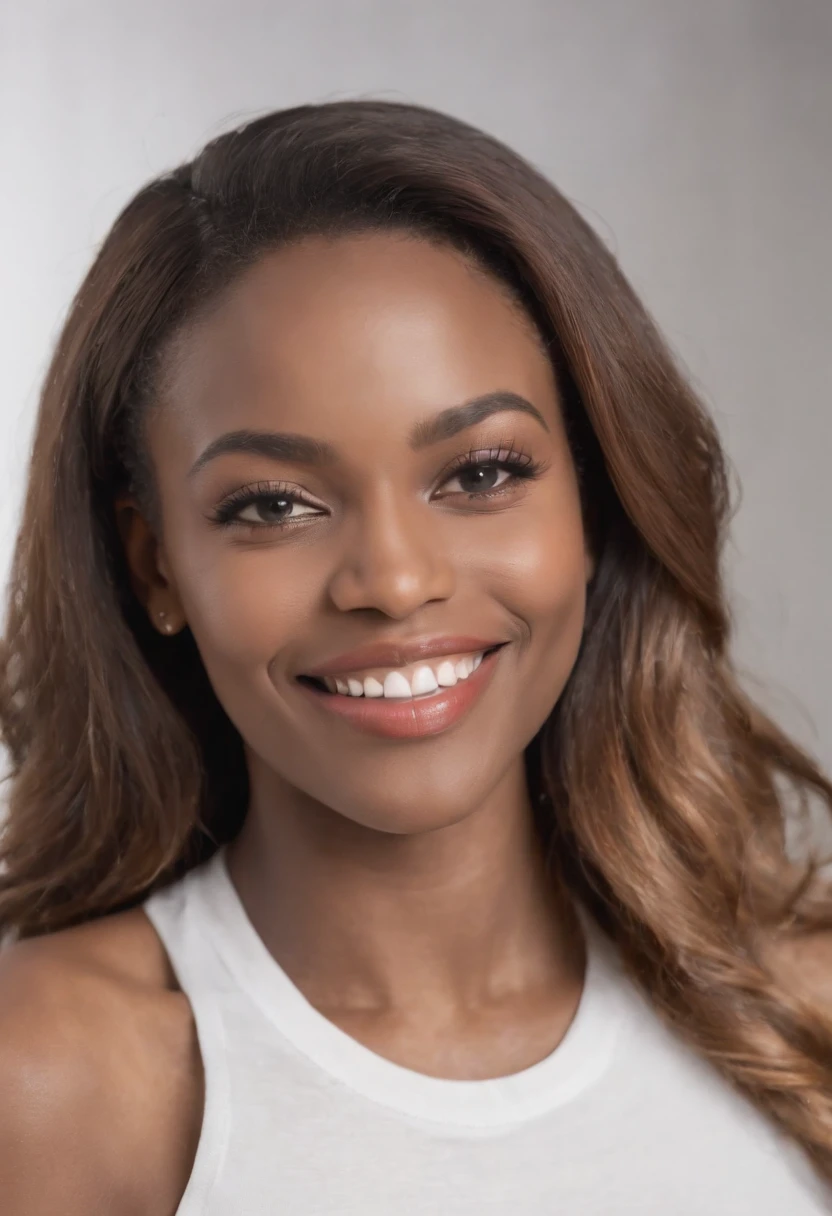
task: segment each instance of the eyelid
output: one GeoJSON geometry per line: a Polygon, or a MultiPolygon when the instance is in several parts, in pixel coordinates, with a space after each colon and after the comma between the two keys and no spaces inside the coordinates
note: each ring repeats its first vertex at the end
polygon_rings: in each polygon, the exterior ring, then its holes
{"type": "Polygon", "coordinates": [[[468,463],[478,463],[508,461],[528,463],[532,463],[532,457],[518,446],[516,440],[498,440],[494,442],[473,447],[453,458],[446,467],[446,472],[451,471],[468,463]]]}
{"type": "Polygon", "coordinates": [[[531,456],[519,450],[513,444],[502,443],[488,447],[474,448],[456,457],[445,467],[436,480],[435,485],[439,487],[457,472],[472,465],[498,464],[520,466],[525,468],[534,466],[535,462],[531,456]]]}
{"type": "MultiPolygon", "coordinates": [[[[454,457],[445,467],[434,483],[434,494],[455,475],[467,468],[479,465],[500,465],[514,473],[510,480],[521,480],[536,477],[544,468],[529,453],[521,450],[513,439],[472,448],[454,457]]],[[[244,509],[259,499],[284,495],[323,514],[329,511],[329,507],[298,484],[285,481],[259,480],[236,488],[223,496],[210,513],[209,518],[219,524],[235,522],[235,517],[244,509]]],[[[249,521],[238,521],[247,527],[249,521]]],[[[486,497],[486,491],[478,496],[486,497]]]]}
{"type": "Polygon", "coordinates": [[[468,502],[479,501],[483,503],[518,490],[523,484],[537,479],[545,469],[546,465],[537,461],[529,454],[517,450],[514,445],[505,444],[497,447],[474,449],[452,461],[435,483],[430,498],[440,501],[463,498],[468,502]],[[489,467],[497,468],[508,473],[505,481],[496,486],[482,490],[446,490],[447,485],[467,469],[489,467]]]}
{"type": "Polygon", "coordinates": [[[213,522],[220,524],[239,522],[244,526],[249,526],[249,521],[239,521],[235,518],[241,511],[259,499],[264,498],[284,496],[304,505],[317,509],[322,513],[328,510],[325,504],[315,498],[307,491],[295,483],[272,481],[259,481],[238,487],[224,496],[210,512],[210,517],[213,522]]]}
{"type": "Polygon", "coordinates": [[[259,497],[274,496],[285,494],[314,506],[325,505],[298,484],[284,481],[261,481],[241,485],[223,496],[217,505],[218,510],[230,503],[234,503],[251,500],[259,497]]]}

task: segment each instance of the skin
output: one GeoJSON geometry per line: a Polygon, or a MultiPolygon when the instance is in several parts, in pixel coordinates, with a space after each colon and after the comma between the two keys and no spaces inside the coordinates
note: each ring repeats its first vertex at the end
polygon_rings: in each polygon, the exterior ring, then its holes
{"type": "MultiPolygon", "coordinates": [[[[506,290],[456,252],[406,235],[316,239],[268,255],[177,341],[146,429],[162,517],[158,536],[132,499],[117,505],[135,591],[162,632],[191,628],[217,695],[245,741],[252,800],[244,829],[229,851],[230,872],[248,914],[274,956],[310,1001],[353,1037],[398,1063],[433,1075],[473,1079],[518,1072],[554,1050],[573,1018],[583,982],[583,947],[571,907],[547,877],[534,838],[522,753],[548,715],[574,664],[583,630],[586,586],[593,571],[553,371],[537,333],[506,290]],[[322,707],[295,677],[360,644],[470,634],[502,645],[484,690],[460,721],[427,737],[397,740],[370,735],[322,707]],[[299,491],[313,509],[284,528],[216,524],[217,507],[233,491],[263,481],[299,491]],[[306,435],[333,450],[321,466],[247,450],[205,457],[223,434],[240,430],[306,435]],[[479,495],[449,467],[470,453],[510,450],[536,469],[526,480],[493,466],[479,495]],[[460,418],[458,407],[497,392],[512,393],[523,409],[485,407],[460,418]]],[[[14,1212],[53,1211],[75,1211],[174,1212],[187,1180],[202,1118],[202,1077],[190,1010],[147,918],[140,909],[16,947],[1,960],[0,1019],[8,1135],[13,1141],[14,1212]],[[69,1136],[72,1174],[45,1168],[69,1136]]]]}
{"type": "MultiPolygon", "coordinates": [[[[117,505],[135,592],[162,633],[191,628],[214,688],[245,743],[251,781],[250,814],[229,852],[230,873],[250,918],[270,951],[307,998],[331,1020],[373,1050],[405,1066],[436,1076],[477,1080],[522,1070],[550,1053],[564,1037],[580,998],[585,958],[573,908],[546,874],[534,837],[522,753],[552,709],[577,658],[593,565],[584,534],[576,479],[551,366],[535,329],[505,289],[454,251],[405,235],[371,235],[309,240],[266,256],[178,339],[146,430],[162,514],[158,535],[132,499],[117,505]],[[468,633],[502,643],[486,686],[465,715],[446,730],[416,739],[378,738],[326,710],[296,677],[361,644],[468,633]],[[229,494],[258,482],[302,492],[308,512],[283,528],[216,524],[216,511],[229,494]],[[499,494],[471,496],[448,468],[460,455],[510,449],[535,463],[535,478],[513,480],[492,470],[499,494]],[[240,431],[304,435],[332,448],[329,463],[317,465],[239,449],[206,458],[221,436],[240,431]],[[498,410],[414,449],[412,436],[459,406],[495,392],[513,393],[533,408],[498,410]]],[[[7,1214],[175,1213],[193,1162],[202,1115],[203,1080],[191,1013],[151,924],[140,909],[13,947],[0,960],[0,1175],[10,1180],[7,1214]]]]}
{"type": "Polygon", "coordinates": [[[309,999],[348,1031],[404,1064],[448,1076],[494,1075],[529,1063],[551,1049],[551,1002],[566,978],[568,1021],[576,996],[574,960],[568,963],[531,831],[521,754],[552,708],[578,654],[591,561],[585,547],[577,486],[549,361],[527,319],[499,287],[456,254],[409,238],[377,236],[306,243],[272,256],[248,275],[216,314],[189,334],[176,355],[163,406],[148,428],[163,513],[161,547],[135,513],[125,531],[137,589],[152,614],[191,628],[218,696],[246,742],[252,793],[247,825],[230,851],[230,870],[250,917],[274,955],[309,999]],[[506,642],[489,687],[463,720],[437,736],[400,742],[371,737],[324,710],[297,685],[296,675],[367,641],[467,633],[506,642]],[[211,527],[206,521],[229,491],[260,481],[299,486],[326,510],[285,528],[211,527]],[[229,428],[308,435],[335,448],[336,460],[320,469],[240,452],[221,455],[190,476],[195,461],[229,428]],[[541,466],[537,480],[509,483],[501,494],[473,500],[443,475],[460,453],[512,447],[541,466]],[[503,411],[414,453],[408,438],[420,423],[495,389],[511,389],[541,414],[503,411]],[[538,1039],[523,1022],[506,1026],[504,1004],[520,993],[541,1025],[538,1039]]]}
{"type": "MultiPolygon", "coordinates": [[[[177,342],[147,435],[162,509],[158,536],[133,500],[117,504],[135,591],[162,632],[191,627],[217,694],[245,740],[253,796],[244,829],[229,851],[230,871],[244,906],[270,951],[313,1005],[355,1038],[397,1063],[434,1075],[469,1079],[504,1075],[527,1067],[555,1049],[576,1013],[585,962],[574,910],[546,876],[533,834],[521,756],[562,690],[577,655],[592,564],[582,528],[578,489],[550,364],[534,329],[505,290],[455,252],[403,235],[306,241],[266,257],[177,342]],[[463,633],[503,642],[487,686],[465,716],[444,731],[415,740],[379,739],[328,712],[297,684],[297,675],[365,642],[463,633]],[[259,481],[300,487],[315,509],[287,529],[219,527],[211,518],[228,492],[259,481]],[[514,447],[536,463],[537,475],[488,498],[470,498],[446,471],[460,453],[514,447]],[[306,435],[334,448],[334,460],[321,468],[240,450],[204,460],[219,437],[239,429],[306,435]],[[538,412],[501,410],[416,451],[412,433],[447,410],[496,391],[515,393],[538,412]]],[[[0,1166],[7,1216],[174,1213],[187,1183],[202,1122],[203,1079],[191,1012],[149,919],[139,909],[13,947],[0,958],[0,1166]]]]}

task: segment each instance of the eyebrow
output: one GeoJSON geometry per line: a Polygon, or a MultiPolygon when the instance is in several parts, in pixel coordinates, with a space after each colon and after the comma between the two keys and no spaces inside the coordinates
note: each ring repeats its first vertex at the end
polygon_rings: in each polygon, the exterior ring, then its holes
{"type": "Polygon", "coordinates": [[[433,417],[417,424],[410,435],[410,446],[416,451],[452,437],[458,433],[496,413],[511,411],[524,413],[532,417],[548,432],[549,428],[543,416],[538,409],[522,396],[511,391],[496,391],[476,397],[458,406],[446,408],[433,417]]]}
{"type": "Polygon", "coordinates": [[[273,460],[317,466],[334,463],[337,458],[336,450],[329,444],[305,436],[294,434],[242,429],[225,433],[209,444],[190,468],[188,476],[193,476],[210,462],[223,454],[240,452],[264,456],[273,460]]]}
{"type": "MultiPolygon", "coordinates": [[[[316,466],[331,464],[337,460],[337,451],[332,445],[309,437],[292,433],[240,429],[223,434],[209,444],[190,468],[188,476],[193,476],[220,455],[239,452],[265,456],[273,460],[316,466]]],[[[409,437],[410,448],[420,450],[446,440],[497,413],[517,411],[531,416],[548,432],[549,428],[543,416],[537,408],[519,394],[502,390],[481,395],[460,405],[446,408],[434,416],[416,424],[409,437]]]]}

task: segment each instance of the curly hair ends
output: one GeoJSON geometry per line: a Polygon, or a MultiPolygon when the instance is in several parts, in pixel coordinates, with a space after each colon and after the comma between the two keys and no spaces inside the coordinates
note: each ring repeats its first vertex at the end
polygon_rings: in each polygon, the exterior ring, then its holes
{"type": "Polygon", "coordinates": [[[74,301],[43,385],[24,513],[14,560],[0,664],[0,726],[12,761],[8,809],[0,847],[0,930],[37,935],[133,905],[205,858],[238,831],[246,811],[247,779],[241,742],[214,695],[188,631],[162,644],[132,593],[115,525],[113,498],[129,487],[154,517],[154,485],[143,447],[143,419],[160,391],[166,355],[185,326],[264,251],[311,234],[399,227],[463,249],[515,294],[538,326],[558,372],[595,562],[582,649],[564,692],[528,754],[530,778],[544,798],[539,827],[555,868],[618,945],[634,979],[675,1029],[803,1148],[824,1178],[832,1182],[832,1025],[778,966],[786,945],[832,929],[832,891],[817,859],[797,860],[787,846],[788,829],[816,804],[832,811],[832,784],[744,694],[729,659],[730,623],[719,565],[730,505],[725,465],[716,433],[608,250],[558,191],[523,159],[479,130],[419,106],[353,100],[267,114],[212,141],[194,160],[146,185],[117,217],[74,301]]]}

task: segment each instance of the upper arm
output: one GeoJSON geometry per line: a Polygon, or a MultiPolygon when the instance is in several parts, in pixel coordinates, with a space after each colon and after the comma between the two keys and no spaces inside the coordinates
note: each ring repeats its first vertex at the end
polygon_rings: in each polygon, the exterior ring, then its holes
{"type": "Polygon", "coordinates": [[[173,1216],[183,1193],[194,1154],[201,1102],[196,1045],[187,1020],[165,1003],[54,957],[54,950],[34,942],[14,947],[0,958],[0,1210],[4,1216],[92,1216],[173,1216]]]}
{"type": "Polygon", "coordinates": [[[81,1055],[73,1052],[71,1017],[62,1019],[40,975],[11,951],[12,957],[0,959],[0,1176],[3,1182],[3,1216],[34,1216],[59,1211],[69,1216],[98,1211],[118,1213],[119,1209],[108,1202],[105,1164],[101,1159],[104,1131],[96,1112],[95,1080],[81,1055]]]}
{"type": "Polygon", "coordinates": [[[101,1133],[71,1062],[32,1056],[13,1041],[5,1041],[0,1048],[0,1088],[3,1098],[0,1108],[0,1170],[4,1216],[39,1216],[59,1212],[72,1216],[93,1212],[127,1213],[132,1209],[110,1203],[108,1181],[95,1163],[101,1133]]]}

